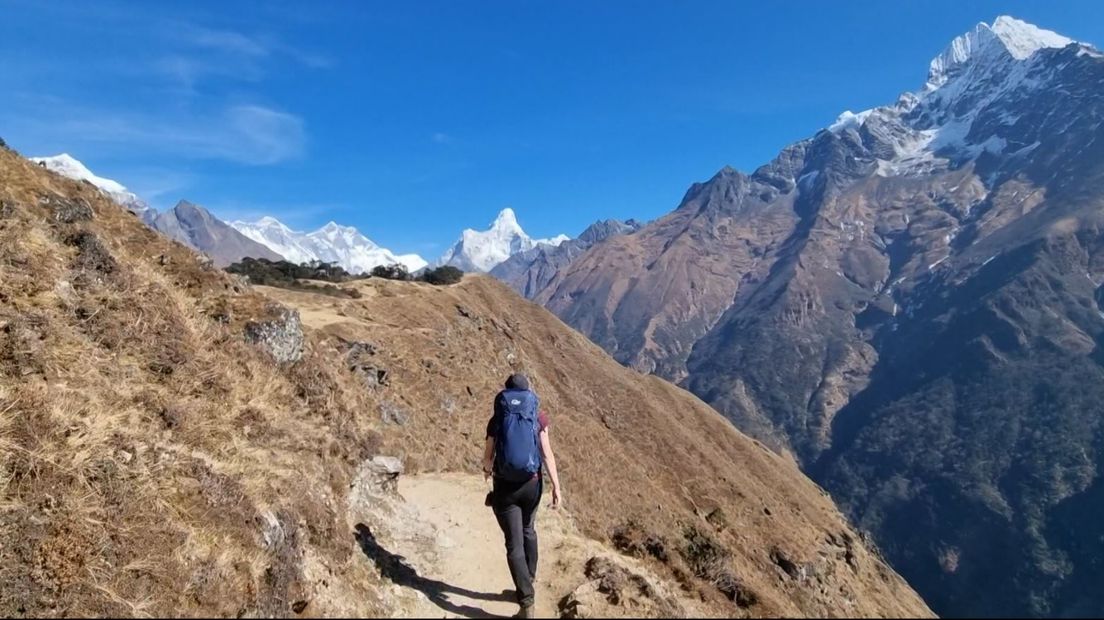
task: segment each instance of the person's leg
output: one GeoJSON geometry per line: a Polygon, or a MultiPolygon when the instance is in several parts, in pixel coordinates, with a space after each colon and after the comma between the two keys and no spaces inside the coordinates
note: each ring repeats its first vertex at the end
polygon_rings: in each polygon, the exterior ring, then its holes
{"type": "Polygon", "coordinates": [[[526,485],[520,494],[519,501],[521,505],[521,517],[523,529],[524,549],[528,571],[531,581],[536,579],[538,563],[538,540],[535,525],[536,512],[539,507],[542,491],[542,481],[539,477],[526,485]]]}
{"type": "Polygon", "coordinates": [[[503,497],[495,504],[495,516],[504,535],[508,566],[515,586],[519,606],[526,607],[532,606],[534,599],[534,591],[526,558],[522,507],[513,501],[515,497],[503,497]]]}

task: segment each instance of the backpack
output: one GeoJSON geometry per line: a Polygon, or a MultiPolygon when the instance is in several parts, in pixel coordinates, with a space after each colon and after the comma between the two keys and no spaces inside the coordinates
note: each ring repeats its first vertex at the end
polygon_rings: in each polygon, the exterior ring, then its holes
{"type": "Polygon", "coordinates": [[[541,456],[539,442],[539,398],[530,390],[507,389],[499,393],[495,403],[495,414],[498,418],[498,430],[495,439],[495,476],[513,482],[525,482],[541,471],[541,456]]]}

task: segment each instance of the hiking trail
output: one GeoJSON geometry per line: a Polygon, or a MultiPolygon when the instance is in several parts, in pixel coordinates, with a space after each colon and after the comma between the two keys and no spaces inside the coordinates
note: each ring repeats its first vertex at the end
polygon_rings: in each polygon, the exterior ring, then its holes
{"type": "MultiPolygon", "coordinates": [[[[471,474],[437,473],[401,477],[397,497],[392,498],[388,516],[375,509],[363,515],[377,523],[357,526],[363,552],[376,564],[384,578],[391,583],[393,617],[461,618],[511,618],[518,610],[505,557],[504,540],[491,509],[483,504],[491,483],[471,474]]],[[[545,490],[537,518],[540,557],[536,588],[536,613],[539,618],[560,618],[560,602],[572,594],[579,603],[581,615],[645,615],[652,602],[649,596],[617,593],[621,603],[609,608],[610,592],[598,592],[597,579],[586,574],[587,562],[596,557],[608,559],[622,576],[636,575],[655,585],[661,582],[645,566],[579,534],[567,509],[551,510],[551,494],[545,490]]],[[[672,598],[658,586],[653,594],[656,599],[672,598]]]]}

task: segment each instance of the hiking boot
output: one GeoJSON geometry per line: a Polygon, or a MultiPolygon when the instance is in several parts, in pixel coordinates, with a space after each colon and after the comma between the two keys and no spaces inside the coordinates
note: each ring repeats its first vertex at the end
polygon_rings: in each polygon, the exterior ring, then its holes
{"type": "Polygon", "coordinates": [[[532,618],[536,618],[534,605],[530,605],[526,606],[521,606],[517,614],[512,617],[516,618],[523,618],[527,619],[532,618]]]}

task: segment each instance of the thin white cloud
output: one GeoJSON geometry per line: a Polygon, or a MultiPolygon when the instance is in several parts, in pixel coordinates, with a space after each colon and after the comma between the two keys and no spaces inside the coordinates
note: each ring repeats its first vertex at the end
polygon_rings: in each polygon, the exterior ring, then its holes
{"type": "Polygon", "coordinates": [[[76,106],[56,105],[39,108],[31,119],[21,115],[17,136],[24,133],[33,137],[30,142],[37,144],[77,144],[120,152],[162,153],[196,159],[221,159],[251,165],[269,165],[296,158],[303,153],[306,143],[306,133],[302,120],[298,116],[259,105],[234,105],[210,114],[186,114],[182,113],[154,115],[81,108],[76,106]]]}
{"type": "Polygon", "coordinates": [[[259,19],[228,27],[211,27],[208,13],[200,11],[185,15],[107,3],[103,12],[88,10],[84,3],[64,3],[64,7],[32,3],[37,13],[27,20],[61,22],[65,34],[77,37],[108,36],[128,42],[124,45],[89,49],[79,60],[48,47],[33,53],[11,49],[0,50],[0,66],[5,67],[6,96],[0,104],[0,125],[7,140],[35,151],[98,150],[117,158],[214,159],[253,165],[270,165],[301,157],[308,143],[304,119],[262,95],[265,80],[280,70],[333,67],[333,58],[289,44],[279,24],[259,19]]]}
{"type": "Polygon", "coordinates": [[[270,55],[271,47],[262,41],[239,32],[227,30],[218,30],[197,26],[190,26],[190,32],[186,35],[188,41],[195,46],[231,53],[254,57],[264,57],[270,55]]]}

